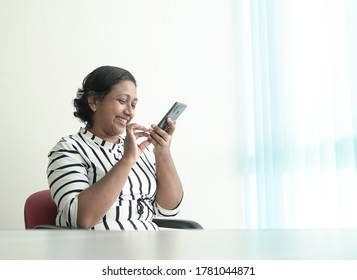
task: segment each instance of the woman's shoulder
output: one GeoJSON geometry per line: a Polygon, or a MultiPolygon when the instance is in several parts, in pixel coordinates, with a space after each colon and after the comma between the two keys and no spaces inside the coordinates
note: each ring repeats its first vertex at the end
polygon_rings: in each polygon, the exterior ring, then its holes
{"type": "Polygon", "coordinates": [[[80,133],[81,132],[78,132],[76,133],[71,134],[61,137],[60,140],[58,141],[59,145],[61,142],[61,144],[70,143],[72,144],[80,140],[81,140],[80,133]]]}
{"type": "Polygon", "coordinates": [[[61,137],[59,140],[55,145],[52,150],[57,150],[63,148],[69,149],[73,148],[78,145],[83,141],[81,136],[80,135],[81,131],[77,131],[79,132],[71,134],[61,137]]]}

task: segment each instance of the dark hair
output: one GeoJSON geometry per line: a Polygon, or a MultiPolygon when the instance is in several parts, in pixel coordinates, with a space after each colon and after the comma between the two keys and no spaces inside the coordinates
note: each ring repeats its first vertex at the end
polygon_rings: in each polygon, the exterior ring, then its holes
{"type": "Polygon", "coordinates": [[[124,69],[118,67],[112,66],[101,66],[94,70],[85,77],[82,83],[82,88],[78,89],[76,98],[73,101],[75,109],[74,116],[78,118],[85,123],[87,128],[91,128],[93,124],[92,117],[93,113],[88,103],[88,97],[90,96],[97,100],[103,99],[105,95],[109,93],[114,85],[122,81],[127,80],[131,81],[136,85],[136,81],[133,75],[128,71],[124,69]]]}

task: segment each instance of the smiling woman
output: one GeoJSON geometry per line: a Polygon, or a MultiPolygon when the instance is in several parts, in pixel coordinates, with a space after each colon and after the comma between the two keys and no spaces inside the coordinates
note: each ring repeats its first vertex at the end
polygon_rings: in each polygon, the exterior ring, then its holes
{"type": "Polygon", "coordinates": [[[137,103],[136,82],[132,74],[124,69],[111,66],[102,66],[91,72],[83,81],[82,89],[78,90],[77,97],[74,101],[75,111],[74,115],[82,120],[87,125],[77,133],[62,138],[49,153],[49,160],[47,172],[49,185],[52,197],[58,208],[56,224],[63,227],[85,228],[115,230],[158,230],[157,226],[152,222],[153,216],[172,216],[177,214],[183,194],[182,186],[171,155],[170,146],[175,127],[175,123],[168,119],[169,128],[166,132],[153,124],[149,130],[140,124],[130,122],[135,115],[135,108],[137,103]]]}
{"type": "Polygon", "coordinates": [[[93,95],[89,95],[87,99],[89,106],[93,113],[92,119],[93,123],[89,130],[103,139],[114,143],[118,141],[118,135],[123,133],[127,125],[135,115],[135,107],[137,102],[136,93],[136,85],[131,81],[124,80],[114,85],[109,93],[100,99],[96,99],[93,95]]]}
{"type": "MultiPolygon", "coordinates": [[[[118,100],[121,104],[127,102],[126,99],[132,96],[134,100],[133,108],[135,108],[137,100],[136,95],[136,81],[134,77],[130,72],[118,67],[103,66],[96,69],[92,72],[83,80],[82,89],[78,89],[77,97],[74,101],[74,105],[76,109],[74,116],[79,118],[86,123],[87,128],[91,128],[93,125],[93,116],[97,109],[97,102],[101,102],[111,90],[111,97],[118,100]]],[[[123,131],[119,132],[123,134],[123,131]]]]}

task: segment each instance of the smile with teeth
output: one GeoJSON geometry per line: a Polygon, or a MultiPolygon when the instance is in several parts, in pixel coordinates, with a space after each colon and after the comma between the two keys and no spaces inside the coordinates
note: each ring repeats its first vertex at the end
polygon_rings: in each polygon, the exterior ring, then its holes
{"type": "Polygon", "coordinates": [[[120,121],[118,122],[124,126],[126,126],[128,122],[128,120],[124,118],[120,117],[118,117],[116,118],[120,121]]]}

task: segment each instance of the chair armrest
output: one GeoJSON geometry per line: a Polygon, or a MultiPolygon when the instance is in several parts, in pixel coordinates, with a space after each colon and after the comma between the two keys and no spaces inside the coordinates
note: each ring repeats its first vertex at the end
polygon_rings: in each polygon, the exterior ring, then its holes
{"type": "Polygon", "coordinates": [[[56,229],[54,230],[58,229],[56,230],[61,229],[65,229],[63,230],[68,229],[66,230],[71,229],[71,228],[66,227],[62,227],[54,225],[39,225],[37,226],[36,226],[32,229],[56,229]]]}
{"type": "Polygon", "coordinates": [[[159,218],[154,218],[153,221],[156,224],[160,227],[164,228],[183,229],[203,229],[203,227],[197,222],[191,220],[179,219],[159,218]]]}
{"type": "MultiPolygon", "coordinates": [[[[203,229],[203,227],[197,222],[191,220],[179,219],[158,218],[154,218],[153,221],[156,224],[160,227],[164,228],[181,229],[203,229]]],[[[63,230],[67,230],[72,229],[67,227],[62,227],[54,225],[39,225],[33,228],[34,229],[44,229],[63,230]]]]}

